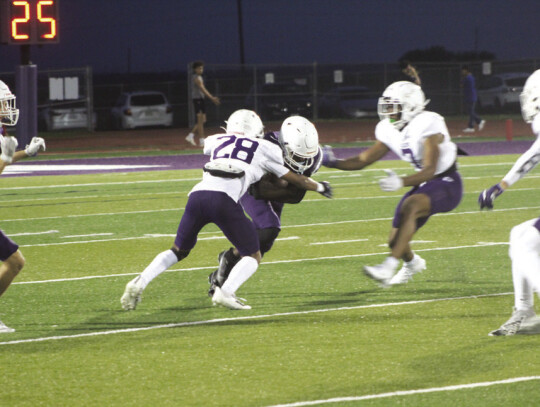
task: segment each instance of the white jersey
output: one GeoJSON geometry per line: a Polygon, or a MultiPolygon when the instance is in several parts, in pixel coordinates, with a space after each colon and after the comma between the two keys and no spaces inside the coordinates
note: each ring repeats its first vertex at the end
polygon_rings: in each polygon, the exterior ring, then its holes
{"type": "Polygon", "coordinates": [[[533,133],[538,137],[530,148],[522,155],[518,159],[510,171],[504,176],[503,180],[510,186],[519,180],[535,167],[540,161],[540,114],[536,114],[531,125],[533,133]]]}
{"type": "Polygon", "coordinates": [[[375,137],[403,160],[410,163],[419,171],[423,168],[424,150],[424,143],[426,138],[436,134],[441,134],[445,137],[439,145],[439,157],[436,168],[435,175],[440,174],[447,170],[456,162],[457,154],[457,146],[451,141],[448,130],[443,117],[435,112],[423,111],[412,119],[401,131],[395,128],[388,119],[383,120],[378,123],[375,130],[375,137]]]}
{"type": "Polygon", "coordinates": [[[204,145],[204,154],[209,155],[211,161],[227,164],[245,172],[240,178],[225,178],[213,175],[208,172],[204,172],[203,178],[190,192],[203,190],[218,191],[224,192],[236,202],[244,195],[251,184],[258,181],[265,173],[273,173],[279,178],[290,171],[284,165],[283,154],[280,147],[267,140],[248,138],[232,134],[217,134],[206,138],[204,145]]]}

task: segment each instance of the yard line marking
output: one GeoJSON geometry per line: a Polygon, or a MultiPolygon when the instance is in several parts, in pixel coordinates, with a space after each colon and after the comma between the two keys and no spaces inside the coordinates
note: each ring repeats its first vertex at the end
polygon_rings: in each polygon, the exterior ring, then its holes
{"type": "Polygon", "coordinates": [[[24,236],[37,235],[50,234],[59,233],[59,231],[57,230],[48,230],[50,231],[36,232],[27,232],[12,234],[9,235],[11,236],[24,236]]]}
{"type": "MultiPolygon", "coordinates": [[[[355,254],[349,255],[331,256],[312,258],[281,260],[262,262],[261,265],[266,265],[312,261],[330,260],[347,258],[366,257],[380,255],[388,255],[387,250],[386,252],[355,254]]],[[[67,278],[48,280],[35,281],[17,282],[13,282],[12,285],[25,284],[49,283],[70,281],[105,278],[137,275],[141,273],[130,273],[92,276],[87,276],[72,278],[67,278]]],[[[495,245],[508,245],[508,242],[489,242],[487,243],[479,243],[475,245],[461,246],[438,248],[415,249],[415,252],[424,252],[433,251],[452,250],[472,248],[492,246],[495,245]]],[[[179,272],[210,269],[214,269],[218,266],[215,265],[211,266],[202,266],[189,268],[169,269],[164,272],[179,272]]]]}
{"type": "Polygon", "coordinates": [[[92,234],[88,234],[76,235],[71,235],[61,236],[61,238],[74,238],[83,237],[102,236],[108,236],[115,235],[112,233],[96,233],[92,234]]]}
{"type": "Polygon", "coordinates": [[[269,407],[296,407],[343,402],[369,400],[374,399],[421,394],[437,392],[452,391],[482,387],[486,387],[503,384],[508,384],[536,380],[540,380],[540,376],[528,376],[526,377],[518,377],[494,381],[472,383],[466,384],[437,387],[412,390],[406,390],[361,396],[339,397],[321,400],[295,402],[291,403],[268,406],[269,407]]]}
{"type": "Polygon", "coordinates": [[[351,239],[353,240],[347,240],[333,241],[319,242],[315,242],[309,244],[311,245],[318,245],[335,244],[344,243],[361,242],[370,240],[368,239],[351,239]]]}
{"type": "Polygon", "coordinates": [[[91,337],[145,331],[159,329],[184,327],[206,325],[227,322],[254,320],[287,316],[303,315],[339,311],[377,308],[408,305],[433,303],[442,301],[465,300],[509,295],[514,293],[496,293],[494,294],[484,294],[460,297],[452,297],[410,301],[363,305],[358,306],[331,308],[310,310],[304,311],[294,311],[281,313],[246,316],[195,321],[155,325],[143,327],[110,330],[71,335],[67,335],[43,337],[1,342],[0,345],[9,345],[67,339],[91,337]]]}

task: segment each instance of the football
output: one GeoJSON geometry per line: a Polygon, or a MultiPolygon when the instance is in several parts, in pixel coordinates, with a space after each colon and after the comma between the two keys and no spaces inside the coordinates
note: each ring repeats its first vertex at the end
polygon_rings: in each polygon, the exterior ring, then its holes
{"type": "Polygon", "coordinates": [[[264,189],[264,186],[270,186],[270,185],[277,188],[285,188],[288,186],[288,182],[279,178],[274,174],[270,173],[268,173],[263,176],[260,181],[264,189]]]}

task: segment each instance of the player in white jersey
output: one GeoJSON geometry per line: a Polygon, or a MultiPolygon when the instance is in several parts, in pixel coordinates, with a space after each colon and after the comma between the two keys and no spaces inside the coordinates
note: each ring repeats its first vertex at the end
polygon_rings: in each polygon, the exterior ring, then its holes
{"type": "MultiPolygon", "coordinates": [[[[8,87],[4,82],[0,81],[0,175],[6,166],[27,157],[37,155],[39,150],[45,150],[45,142],[42,138],[34,137],[24,150],[16,151],[18,144],[17,138],[8,135],[5,126],[16,126],[19,116],[19,111],[16,107],[16,97],[11,92],[8,87]]],[[[25,260],[20,250],[18,245],[0,230],[0,296],[6,291],[14,279],[24,266],[25,260]]],[[[5,333],[14,332],[14,329],[8,327],[0,321],[0,333],[5,333]]]]}
{"type": "Polygon", "coordinates": [[[456,167],[457,147],[451,140],[443,117],[436,113],[423,110],[427,102],[420,87],[408,81],[400,81],[389,85],[378,102],[378,111],[380,120],[375,129],[376,143],[358,155],[341,160],[336,159],[330,147],[325,147],[324,152],[323,165],[344,170],[359,170],[379,160],[391,151],[414,167],[415,173],[401,177],[392,171],[386,170],[387,176],[380,181],[380,186],[383,191],[396,191],[405,186],[412,187],[402,198],[395,211],[389,242],[391,253],[381,265],[363,267],[366,275],[378,281],[384,286],[406,283],[417,273],[426,268],[426,261],[411,250],[410,242],[415,232],[426,223],[429,217],[434,214],[453,210],[459,203],[463,194],[462,181],[456,167]],[[404,261],[403,267],[396,273],[400,260],[404,261]]]}
{"type": "Polygon", "coordinates": [[[245,214],[239,200],[246,192],[251,183],[258,181],[265,173],[270,173],[302,189],[316,191],[329,198],[333,195],[329,184],[325,182],[319,183],[307,177],[292,172],[284,166],[282,151],[278,146],[262,138],[264,134],[261,120],[254,112],[247,110],[240,110],[233,113],[227,122],[227,133],[208,137],[205,141],[204,153],[210,156],[210,160],[204,167],[203,180],[192,189],[177,231],[177,235],[172,248],[159,254],[141,274],[127,284],[124,294],[121,299],[122,307],[127,310],[135,309],[143,291],[154,278],[179,261],[187,257],[197,240],[198,233],[207,223],[215,223],[243,257],[232,269],[228,279],[221,287],[217,287],[212,298],[213,305],[221,305],[231,309],[251,309],[234,295],[242,284],[256,271],[261,260],[259,241],[255,227],[245,214]]]}
{"type": "MultiPolygon", "coordinates": [[[[540,218],[535,218],[514,226],[510,234],[510,246],[509,253],[512,263],[512,270],[514,290],[514,308],[511,317],[499,328],[489,333],[490,336],[505,336],[517,334],[525,334],[540,333],[540,319],[536,315],[534,309],[534,292],[540,293],[540,218]]],[[[540,161],[540,70],[536,70],[527,80],[520,98],[521,109],[525,122],[531,123],[532,129],[537,138],[533,144],[516,162],[500,182],[485,190],[480,194],[478,201],[481,209],[492,209],[494,200],[507,189],[533,169],[540,161]]]]}

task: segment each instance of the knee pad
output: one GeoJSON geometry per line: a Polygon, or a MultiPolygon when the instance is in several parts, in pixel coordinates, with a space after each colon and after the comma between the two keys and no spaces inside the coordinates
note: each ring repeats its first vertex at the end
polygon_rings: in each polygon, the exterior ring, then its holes
{"type": "Polygon", "coordinates": [[[176,256],[178,260],[179,261],[180,261],[188,256],[190,252],[190,250],[183,250],[177,249],[174,247],[172,247],[171,250],[176,256]]]}
{"type": "Polygon", "coordinates": [[[257,229],[260,245],[260,250],[262,255],[270,250],[275,240],[280,233],[280,229],[272,227],[272,228],[257,229]]]}

